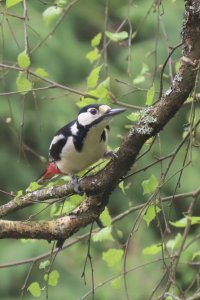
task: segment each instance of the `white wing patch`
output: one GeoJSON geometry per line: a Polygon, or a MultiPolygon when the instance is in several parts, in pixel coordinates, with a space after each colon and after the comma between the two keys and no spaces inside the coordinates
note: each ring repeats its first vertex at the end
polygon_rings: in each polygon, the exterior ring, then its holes
{"type": "Polygon", "coordinates": [[[61,134],[54,136],[54,137],[50,145],[49,149],[51,149],[52,145],[55,144],[60,140],[65,138],[66,137],[62,134],[61,134]]]}
{"type": "Polygon", "coordinates": [[[78,131],[77,125],[75,122],[74,125],[71,126],[71,131],[72,135],[77,135],[78,131]]]}

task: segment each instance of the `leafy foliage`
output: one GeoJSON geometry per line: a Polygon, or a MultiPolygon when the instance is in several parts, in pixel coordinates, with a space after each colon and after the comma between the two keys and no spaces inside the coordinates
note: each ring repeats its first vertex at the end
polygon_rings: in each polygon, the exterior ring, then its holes
{"type": "Polygon", "coordinates": [[[124,253],[122,249],[110,249],[102,253],[102,257],[105,262],[107,263],[108,267],[113,267],[117,265],[121,262],[123,254],[124,253]]]}
{"type": "Polygon", "coordinates": [[[149,106],[151,106],[153,102],[155,94],[155,85],[153,84],[151,88],[148,90],[145,104],[149,106]]]}
{"type": "Polygon", "coordinates": [[[6,7],[9,8],[23,1],[24,0],[6,0],[6,7]]]}
{"type": "Polygon", "coordinates": [[[110,227],[106,227],[102,229],[99,232],[94,234],[93,237],[93,241],[96,242],[101,242],[105,240],[115,241],[114,240],[112,236],[112,228],[110,227]]]}
{"type": "Polygon", "coordinates": [[[104,211],[101,213],[100,218],[100,219],[104,226],[105,226],[109,227],[111,224],[112,220],[107,207],[105,207],[104,211]]]}
{"type": "Polygon", "coordinates": [[[18,60],[18,64],[21,68],[25,68],[29,67],[31,63],[30,60],[30,59],[26,51],[25,50],[19,54],[17,60],[18,60]]]}
{"type": "Polygon", "coordinates": [[[30,284],[27,290],[30,292],[33,297],[37,297],[36,298],[41,296],[41,290],[40,286],[38,282],[34,282],[30,284]]]}
{"type": "Polygon", "coordinates": [[[118,32],[113,33],[108,31],[105,31],[106,36],[112,41],[115,42],[119,42],[124,40],[128,38],[128,33],[126,31],[118,32]]]}
{"type": "Polygon", "coordinates": [[[47,282],[48,280],[48,285],[52,286],[56,286],[58,284],[58,280],[60,276],[59,272],[56,270],[51,271],[49,274],[45,274],[44,278],[47,282]]]}
{"type": "Polygon", "coordinates": [[[51,6],[47,8],[43,13],[43,17],[44,23],[47,27],[53,22],[57,19],[62,12],[62,8],[57,6],[51,6]]]}
{"type": "Polygon", "coordinates": [[[25,73],[21,72],[20,71],[16,80],[16,82],[17,90],[23,95],[27,94],[32,88],[32,84],[30,80],[27,77],[25,73]]]}
{"type": "Polygon", "coordinates": [[[88,77],[87,82],[87,88],[90,89],[96,87],[97,83],[99,79],[99,75],[102,68],[102,65],[99,66],[93,69],[88,77]]]}
{"type": "Polygon", "coordinates": [[[149,226],[151,222],[155,219],[156,216],[161,210],[158,206],[154,205],[150,205],[147,210],[143,218],[145,221],[147,225],[148,226],[149,226]]]}
{"type": "Polygon", "coordinates": [[[159,244],[153,244],[150,246],[143,249],[142,253],[145,255],[155,255],[161,252],[162,250],[162,244],[158,243],[159,244]]]}
{"type": "Polygon", "coordinates": [[[143,191],[144,196],[146,194],[149,194],[153,192],[157,189],[158,185],[158,181],[155,175],[152,174],[150,178],[146,180],[145,179],[142,183],[143,191]]]}
{"type": "Polygon", "coordinates": [[[35,74],[41,77],[46,78],[50,75],[45,71],[46,70],[42,68],[38,68],[35,70],[35,74]]]}

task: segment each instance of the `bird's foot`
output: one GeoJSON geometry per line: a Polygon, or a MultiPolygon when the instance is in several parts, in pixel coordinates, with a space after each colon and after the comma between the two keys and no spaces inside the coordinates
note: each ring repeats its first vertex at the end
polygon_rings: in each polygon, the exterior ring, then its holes
{"type": "Polygon", "coordinates": [[[101,229],[105,228],[105,227],[99,217],[96,219],[96,222],[99,228],[101,229]]]}
{"type": "Polygon", "coordinates": [[[80,186],[80,182],[79,177],[72,175],[71,178],[72,178],[72,182],[74,189],[74,191],[78,194],[82,196],[84,193],[81,188],[80,186]]]}
{"type": "Polygon", "coordinates": [[[106,153],[105,151],[104,158],[108,159],[111,158],[113,160],[118,159],[118,154],[117,156],[116,152],[112,151],[107,151],[106,153]]]}

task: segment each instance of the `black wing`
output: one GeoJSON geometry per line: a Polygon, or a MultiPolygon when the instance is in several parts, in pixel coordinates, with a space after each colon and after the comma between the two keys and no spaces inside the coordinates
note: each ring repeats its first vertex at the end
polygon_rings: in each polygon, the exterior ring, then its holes
{"type": "Polygon", "coordinates": [[[57,161],[61,159],[60,155],[62,151],[62,150],[66,143],[69,136],[71,136],[71,126],[76,122],[74,121],[71,122],[63,127],[57,132],[52,141],[49,151],[49,157],[50,161],[57,161]]]}

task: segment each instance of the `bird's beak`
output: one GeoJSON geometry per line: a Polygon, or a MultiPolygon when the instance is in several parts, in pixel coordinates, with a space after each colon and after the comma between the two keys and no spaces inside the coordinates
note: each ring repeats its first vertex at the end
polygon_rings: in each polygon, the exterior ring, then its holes
{"type": "Polygon", "coordinates": [[[113,108],[115,109],[110,109],[105,112],[104,117],[109,117],[114,116],[121,113],[125,111],[127,109],[121,108],[113,108]]]}

